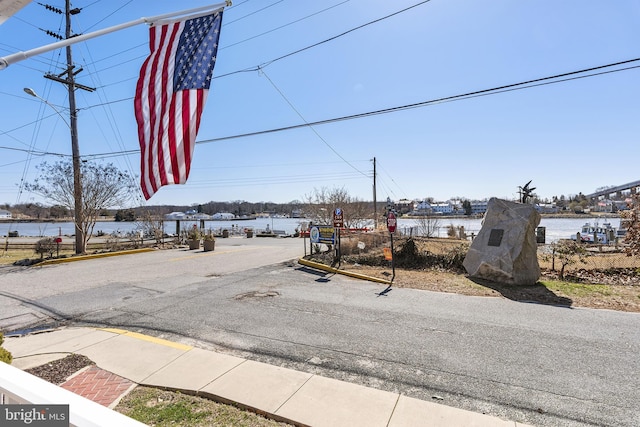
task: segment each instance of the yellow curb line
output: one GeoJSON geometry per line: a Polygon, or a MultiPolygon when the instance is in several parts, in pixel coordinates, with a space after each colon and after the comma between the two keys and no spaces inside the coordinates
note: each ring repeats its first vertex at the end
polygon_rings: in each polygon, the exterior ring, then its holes
{"type": "Polygon", "coordinates": [[[149,342],[156,344],[162,345],[181,350],[188,351],[193,349],[193,347],[188,345],[177,343],[159,338],[154,337],[138,333],[120,329],[114,328],[98,328],[98,330],[114,333],[149,342]]]}
{"type": "Polygon", "coordinates": [[[60,258],[51,260],[47,260],[40,263],[35,264],[32,266],[39,266],[57,264],[78,261],[97,258],[109,257],[123,255],[133,254],[153,251],[156,249],[150,248],[144,248],[140,249],[126,250],[124,251],[108,252],[97,254],[86,255],[76,256],[65,258],[60,258]]]}
{"type": "Polygon", "coordinates": [[[380,283],[390,285],[393,283],[388,280],[374,277],[352,272],[341,270],[328,266],[324,264],[318,263],[300,258],[298,261],[298,263],[306,266],[330,272],[345,275],[351,277],[380,283]]]}

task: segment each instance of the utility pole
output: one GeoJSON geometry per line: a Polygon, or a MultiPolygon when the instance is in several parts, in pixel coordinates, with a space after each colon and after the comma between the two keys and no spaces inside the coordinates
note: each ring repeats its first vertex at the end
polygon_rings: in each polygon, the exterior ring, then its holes
{"type": "Polygon", "coordinates": [[[373,193],[374,215],[374,229],[377,230],[378,226],[377,205],[376,179],[376,159],[374,156],[373,161],[373,193]]]}
{"type": "MultiPolygon", "coordinates": [[[[76,71],[74,69],[71,46],[66,46],[67,67],[66,71],[58,75],[46,74],[45,78],[65,84],[68,88],[68,92],[70,116],[70,127],[72,150],[73,177],[75,240],[75,251],[77,255],[86,252],[84,231],[82,225],[84,221],[82,194],[81,168],[77,124],[77,112],[75,96],[76,87],[91,92],[96,89],[75,83],[75,75],[82,71],[82,68],[76,71]]],[[[65,38],[69,39],[73,37],[71,26],[71,16],[80,13],[80,9],[75,8],[71,9],[70,0],[66,0],[65,14],[66,16],[66,29],[65,38]]]]}

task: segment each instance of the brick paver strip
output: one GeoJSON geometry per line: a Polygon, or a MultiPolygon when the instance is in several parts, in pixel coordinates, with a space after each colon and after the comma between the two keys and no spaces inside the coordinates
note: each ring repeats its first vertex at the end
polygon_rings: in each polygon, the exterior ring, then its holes
{"type": "Polygon", "coordinates": [[[94,365],[63,383],[61,387],[74,393],[107,407],[114,402],[135,383],[129,380],[102,369],[94,365]]]}

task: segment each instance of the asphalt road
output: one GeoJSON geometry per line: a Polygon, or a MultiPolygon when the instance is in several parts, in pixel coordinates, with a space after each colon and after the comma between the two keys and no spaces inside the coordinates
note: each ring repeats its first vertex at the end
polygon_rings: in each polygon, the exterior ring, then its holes
{"type": "Polygon", "coordinates": [[[507,299],[473,297],[395,288],[385,296],[377,295],[385,286],[310,270],[291,261],[305,253],[301,239],[218,239],[216,251],[207,253],[182,250],[171,250],[32,268],[14,267],[0,268],[0,328],[7,331],[38,323],[56,323],[123,327],[248,358],[349,381],[540,426],[639,426],[640,420],[640,314],[601,310],[564,308],[515,302],[507,299]]]}

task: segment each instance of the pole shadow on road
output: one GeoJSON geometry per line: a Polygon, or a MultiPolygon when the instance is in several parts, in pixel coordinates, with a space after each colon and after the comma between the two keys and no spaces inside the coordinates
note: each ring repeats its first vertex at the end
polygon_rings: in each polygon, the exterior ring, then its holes
{"type": "Polygon", "coordinates": [[[557,295],[541,283],[526,286],[520,285],[511,285],[493,282],[475,278],[468,278],[478,285],[494,290],[506,298],[517,302],[528,303],[536,303],[567,308],[572,308],[573,300],[566,297],[557,295]]]}
{"type": "Polygon", "coordinates": [[[329,273],[321,271],[306,267],[302,266],[304,267],[298,267],[296,270],[311,274],[318,276],[320,276],[319,278],[315,280],[316,282],[325,283],[329,282],[331,277],[335,275],[336,273],[329,273]]]}

